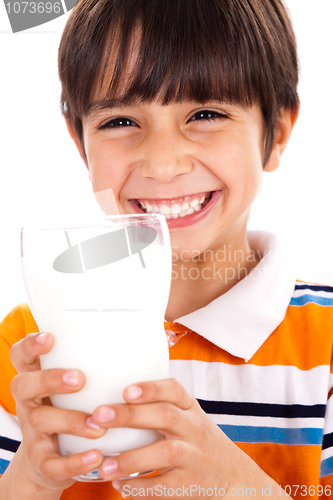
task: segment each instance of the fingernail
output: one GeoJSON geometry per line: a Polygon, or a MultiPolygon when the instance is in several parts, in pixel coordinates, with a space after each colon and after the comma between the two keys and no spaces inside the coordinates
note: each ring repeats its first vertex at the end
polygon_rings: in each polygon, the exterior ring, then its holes
{"type": "Polygon", "coordinates": [[[98,457],[96,452],[92,451],[91,451],[87,453],[83,456],[83,459],[82,459],[85,464],[88,465],[98,462],[98,457]]]}
{"type": "MultiPolygon", "coordinates": [[[[108,459],[103,463],[102,467],[103,471],[106,475],[110,475],[114,473],[117,470],[118,466],[117,461],[113,459],[108,459]]],[[[120,484],[120,481],[119,482],[120,484]]]]}
{"type": "Polygon", "coordinates": [[[47,338],[48,334],[46,333],[40,333],[40,334],[36,336],[36,343],[38,343],[40,345],[45,345],[47,338]]]}
{"type": "Polygon", "coordinates": [[[72,386],[76,386],[78,383],[78,373],[76,370],[72,370],[67,372],[63,375],[63,380],[66,384],[67,385],[72,386]]]}
{"type": "Polygon", "coordinates": [[[94,421],[92,417],[88,417],[86,421],[86,424],[90,429],[98,431],[99,429],[100,431],[100,428],[94,421]]]}
{"type": "Polygon", "coordinates": [[[121,489],[120,488],[120,480],[114,480],[116,481],[112,481],[112,486],[117,490],[121,489]]]}
{"type": "Polygon", "coordinates": [[[129,386],[128,388],[127,386],[126,392],[128,399],[134,400],[135,399],[139,398],[142,394],[142,390],[140,387],[136,386],[129,386]]]}
{"type": "Polygon", "coordinates": [[[114,418],[115,414],[115,410],[109,407],[101,407],[98,411],[98,418],[99,422],[104,423],[110,422],[114,418]]]}

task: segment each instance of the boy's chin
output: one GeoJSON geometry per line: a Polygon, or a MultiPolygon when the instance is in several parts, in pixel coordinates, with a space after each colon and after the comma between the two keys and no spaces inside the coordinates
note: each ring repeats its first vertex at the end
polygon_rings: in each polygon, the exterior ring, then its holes
{"type": "Polygon", "coordinates": [[[204,253],[206,248],[202,240],[199,243],[197,238],[193,238],[192,242],[190,238],[183,236],[179,233],[170,233],[171,244],[172,252],[172,261],[182,261],[186,266],[186,263],[192,260],[195,262],[200,262],[200,255],[204,253]]]}

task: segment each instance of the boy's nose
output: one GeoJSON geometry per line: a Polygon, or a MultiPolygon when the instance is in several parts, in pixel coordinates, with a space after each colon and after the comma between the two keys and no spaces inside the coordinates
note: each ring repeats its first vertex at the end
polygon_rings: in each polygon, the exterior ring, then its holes
{"type": "Polygon", "coordinates": [[[141,162],[140,172],[143,177],[152,178],[161,183],[167,184],[176,176],[190,172],[193,168],[193,157],[189,148],[186,144],[187,140],[165,140],[163,137],[153,139],[146,147],[144,157],[141,162]]]}

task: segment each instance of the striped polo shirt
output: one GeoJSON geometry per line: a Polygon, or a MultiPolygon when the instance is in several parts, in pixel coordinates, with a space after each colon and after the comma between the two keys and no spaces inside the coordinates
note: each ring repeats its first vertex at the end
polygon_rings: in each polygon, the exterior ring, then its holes
{"type": "Polygon", "coordinates": [[[284,246],[276,236],[265,232],[249,232],[249,241],[251,248],[257,249],[261,259],[258,265],[247,276],[228,291],[201,309],[165,324],[165,328],[175,333],[179,340],[170,350],[171,375],[181,382],[187,391],[197,399],[203,409],[228,437],[250,456],[294,498],[333,498],[333,380],[332,355],[333,333],[333,288],[295,280],[284,246]]]}
{"type": "MultiPolygon", "coordinates": [[[[249,232],[249,245],[257,251],[260,261],[250,273],[227,292],[204,307],[172,322],[165,322],[165,329],[174,344],[170,349],[170,375],[177,379],[199,402],[202,408],[230,439],[234,442],[294,498],[333,498],[333,380],[332,357],[333,331],[333,288],[295,280],[285,248],[277,237],[267,232],[249,232]]],[[[15,372],[9,365],[8,354],[10,346],[25,335],[37,329],[27,305],[20,305],[0,323],[0,361],[5,370],[2,374],[2,392],[0,396],[0,472],[6,468],[21,439],[15,413],[15,407],[8,385],[15,372]]],[[[94,498],[96,485],[85,485],[84,491],[77,482],[61,498],[94,498]],[[71,489],[72,495],[66,496],[71,489]]],[[[114,498],[115,491],[107,483],[99,484],[98,496],[101,500],[114,498]]]]}

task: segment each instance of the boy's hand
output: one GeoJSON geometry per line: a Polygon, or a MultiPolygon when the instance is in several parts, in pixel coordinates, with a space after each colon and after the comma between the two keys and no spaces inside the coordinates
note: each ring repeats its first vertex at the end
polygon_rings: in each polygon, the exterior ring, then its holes
{"type": "Polygon", "coordinates": [[[5,475],[8,490],[13,492],[10,498],[14,498],[15,484],[20,484],[22,496],[22,484],[26,484],[26,498],[30,498],[28,492],[36,487],[35,498],[49,498],[59,498],[63,490],[74,483],[73,476],[84,474],[93,470],[101,464],[103,457],[100,451],[96,450],[64,457],[60,456],[56,433],[73,434],[89,438],[96,438],[101,436],[105,433],[104,429],[95,430],[88,425],[94,427],[91,416],[82,412],[58,409],[52,406],[48,398],[52,394],[74,393],[83,388],[85,381],[83,373],[78,370],[66,370],[62,369],[40,370],[39,356],[50,351],[53,345],[53,338],[51,334],[43,333],[41,334],[31,334],[13,346],[10,353],[12,362],[19,374],[12,381],[11,389],[17,405],[17,413],[23,436],[22,442],[5,475]]]}
{"type": "MultiPolygon", "coordinates": [[[[199,497],[199,487],[208,490],[207,496],[222,497],[228,490],[233,481],[237,481],[238,474],[233,465],[240,451],[202,410],[197,401],[186,392],[184,388],[173,379],[154,382],[145,382],[125,389],[124,398],[129,404],[98,407],[93,414],[94,421],[99,425],[106,427],[131,427],[155,429],[162,434],[165,439],[143,448],[122,453],[114,459],[108,458],[99,469],[101,476],[113,480],[113,485],[122,491],[123,496],[133,497],[139,494],[139,489],[144,488],[149,497],[155,489],[155,494],[161,498],[170,498],[191,496],[192,498],[199,497]],[[160,475],[119,481],[122,477],[126,477],[135,472],[147,472],[162,468],[160,475]],[[214,496],[209,488],[215,489],[214,496]]],[[[201,497],[205,495],[201,489],[201,497]]]]}
{"type": "Polygon", "coordinates": [[[237,447],[205,413],[194,398],[188,394],[182,386],[172,379],[155,382],[146,382],[125,388],[124,397],[129,404],[123,404],[99,407],[92,413],[96,424],[106,427],[130,427],[155,429],[163,435],[164,439],[151,445],[123,453],[114,458],[107,458],[99,469],[100,476],[113,481],[114,486],[126,497],[154,496],[164,499],[183,497],[197,498],[201,497],[220,498],[224,496],[243,496],[247,488],[256,488],[256,496],[261,496],[262,487],[271,486],[271,500],[279,498],[278,485],[249,457],[237,447]],[[136,472],[142,473],[160,469],[160,474],[153,477],[145,477],[120,480],[136,472]]]}

